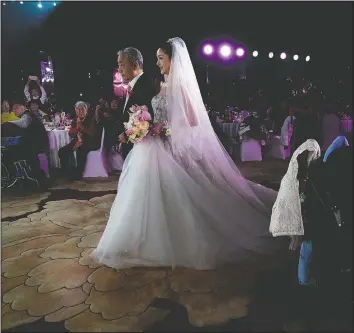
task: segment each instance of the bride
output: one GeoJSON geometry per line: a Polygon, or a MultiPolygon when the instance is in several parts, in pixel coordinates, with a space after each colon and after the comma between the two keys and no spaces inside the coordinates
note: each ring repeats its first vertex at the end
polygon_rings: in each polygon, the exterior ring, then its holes
{"type": "Polygon", "coordinates": [[[219,265],[246,259],[255,254],[271,254],[281,247],[282,242],[273,238],[268,232],[272,206],[276,199],[277,192],[246,180],[242,175],[219,141],[210,123],[202,98],[187,48],[183,40],[179,38],[172,38],[157,50],[157,62],[162,74],[168,74],[167,83],[162,85],[160,93],[151,100],[154,112],[155,134],[160,133],[163,122],[168,121],[172,133],[168,140],[152,135],[142,142],[135,145],[125,161],[118,185],[118,193],[112,206],[108,223],[97,248],[92,255],[97,261],[114,268],[123,268],[137,266],[181,266],[199,269],[212,269],[219,265]]]}

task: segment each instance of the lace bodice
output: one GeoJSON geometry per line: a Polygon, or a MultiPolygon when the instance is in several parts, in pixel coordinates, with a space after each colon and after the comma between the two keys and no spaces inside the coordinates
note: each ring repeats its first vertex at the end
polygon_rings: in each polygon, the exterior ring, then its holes
{"type": "Polygon", "coordinates": [[[167,121],[168,121],[167,114],[167,105],[166,96],[160,94],[153,97],[151,102],[153,110],[154,110],[154,123],[161,123],[167,121]]]}

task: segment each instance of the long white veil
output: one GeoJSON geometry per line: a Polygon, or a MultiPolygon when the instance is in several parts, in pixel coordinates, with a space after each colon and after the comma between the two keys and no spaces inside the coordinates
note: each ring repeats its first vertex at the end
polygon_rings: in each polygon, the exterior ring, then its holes
{"type": "Polygon", "coordinates": [[[169,124],[171,129],[171,143],[173,156],[182,163],[194,179],[199,178],[200,181],[212,182],[225,191],[236,198],[240,197],[259,211],[270,216],[272,206],[275,201],[277,192],[245,180],[216,135],[211,124],[204,104],[190,57],[185,42],[179,37],[167,40],[172,46],[172,55],[170,71],[167,83],[167,104],[169,124]]]}

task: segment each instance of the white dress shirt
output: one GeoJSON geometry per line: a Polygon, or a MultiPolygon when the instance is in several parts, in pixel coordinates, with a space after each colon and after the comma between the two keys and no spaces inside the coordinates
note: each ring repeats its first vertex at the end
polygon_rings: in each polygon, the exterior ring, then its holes
{"type": "Polygon", "coordinates": [[[21,128],[25,129],[29,127],[30,126],[32,122],[32,118],[27,114],[22,114],[20,118],[20,119],[12,121],[8,121],[20,127],[21,128]]]}
{"type": "MultiPolygon", "coordinates": [[[[130,86],[131,90],[132,90],[134,86],[143,73],[143,72],[141,73],[131,80],[128,84],[130,86]]],[[[125,109],[128,102],[130,95],[129,97],[128,91],[126,95],[125,104],[123,110],[123,114],[125,111],[125,109]]]]}
{"type": "Polygon", "coordinates": [[[40,86],[39,84],[40,89],[42,94],[41,97],[32,97],[29,91],[29,86],[30,85],[26,84],[24,90],[24,92],[26,99],[28,102],[32,99],[40,99],[41,103],[44,104],[45,104],[46,100],[47,100],[47,96],[46,92],[41,84],[40,86]]]}

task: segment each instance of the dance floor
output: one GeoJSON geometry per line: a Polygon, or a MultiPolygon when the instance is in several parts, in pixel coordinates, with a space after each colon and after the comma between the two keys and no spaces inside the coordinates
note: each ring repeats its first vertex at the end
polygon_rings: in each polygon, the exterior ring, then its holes
{"type": "MultiPolygon", "coordinates": [[[[95,263],[88,257],[97,244],[106,223],[110,208],[115,196],[118,176],[112,176],[105,180],[94,179],[69,183],[57,182],[47,192],[24,197],[2,191],[2,321],[2,332],[45,332],[92,331],[96,332],[143,331],[283,331],[300,331],[304,328],[311,330],[346,330],[351,313],[351,302],[332,305],[329,296],[300,290],[296,284],[296,257],[286,252],[283,257],[269,258],[258,258],[253,261],[212,271],[198,271],[190,269],[148,268],[127,269],[118,271],[95,263]]],[[[278,187],[281,178],[286,171],[287,165],[285,161],[267,160],[262,162],[242,164],[239,168],[247,178],[274,188],[278,187]]]]}

